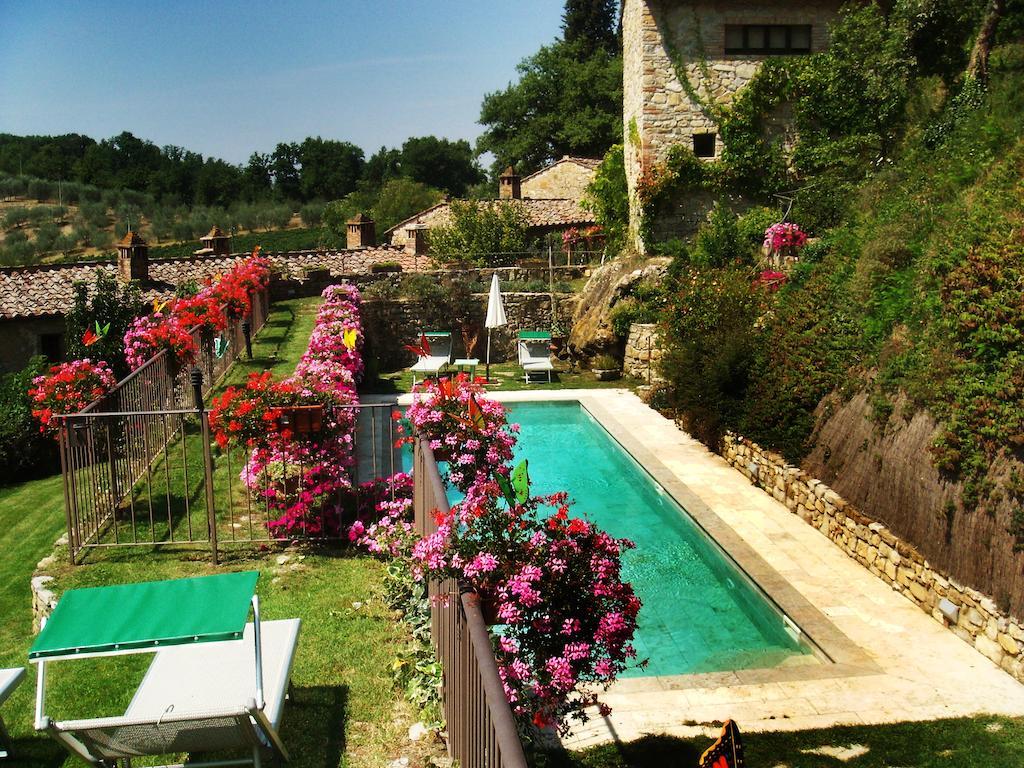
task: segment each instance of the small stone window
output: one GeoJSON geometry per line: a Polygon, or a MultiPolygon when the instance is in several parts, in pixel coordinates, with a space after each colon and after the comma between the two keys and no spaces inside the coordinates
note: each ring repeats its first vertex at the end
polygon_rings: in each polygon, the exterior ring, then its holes
{"type": "Polygon", "coordinates": [[[45,333],[39,335],[38,344],[39,354],[43,355],[51,362],[60,362],[63,358],[64,354],[62,333],[45,333]]]}
{"type": "Polygon", "coordinates": [[[725,25],[725,54],[780,55],[805,54],[811,52],[812,36],[812,25],[725,25]]]}
{"type": "Polygon", "coordinates": [[[716,155],[717,134],[713,132],[707,133],[699,133],[693,135],[693,151],[695,156],[699,158],[714,158],[716,155]]]}

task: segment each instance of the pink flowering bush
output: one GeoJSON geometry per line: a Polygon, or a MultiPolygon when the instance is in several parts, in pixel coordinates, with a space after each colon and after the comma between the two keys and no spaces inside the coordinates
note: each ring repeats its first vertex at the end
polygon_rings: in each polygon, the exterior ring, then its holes
{"type": "Polygon", "coordinates": [[[596,689],[609,685],[637,656],[631,643],[641,603],[628,583],[621,580],[621,552],[633,546],[628,540],[614,539],[584,519],[570,516],[565,492],[506,505],[489,498],[482,505],[461,503],[439,518],[436,531],[412,545],[413,573],[432,578],[454,578],[473,587],[481,596],[485,609],[500,626],[495,651],[504,689],[515,714],[538,727],[557,726],[565,732],[573,719],[586,721],[588,707],[596,706],[603,715],[610,711],[597,697],[596,689]]]}
{"type": "Polygon", "coordinates": [[[347,286],[331,286],[325,290],[310,342],[291,378],[275,382],[269,373],[251,376],[245,387],[229,387],[214,403],[211,419],[215,438],[222,449],[234,443],[252,449],[240,477],[252,494],[276,515],[267,523],[272,535],[281,538],[303,535],[341,535],[343,512],[351,505],[357,397],[355,387],[362,373],[362,330],[357,289],[347,286]],[[304,406],[317,409],[317,430],[304,433],[294,424],[284,426],[284,419],[304,406]]]}
{"type": "MultiPolygon", "coordinates": [[[[518,425],[507,423],[505,406],[483,396],[483,386],[461,374],[457,377],[423,381],[414,391],[414,400],[407,410],[404,420],[416,434],[429,438],[431,447],[439,461],[447,461],[446,481],[470,498],[476,498],[496,473],[508,474],[508,464],[511,460],[518,425]]],[[[402,441],[413,442],[413,434],[407,434],[402,441]]]]}
{"type": "Polygon", "coordinates": [[[198,348],[190,327],[186,326],[180,317],[172,312],[160,312],[137,317],[133,322],[125,334],[124,343],[126,362],[131,370],[137,370],[158,353],[166,350],[171,368],[179,370],[194,363],[196,359],[198,348]]]}
{"type": "Polygon", "coordinates": [[[807,244],[808,236],[797,224],[789,222],[779,222],[768,227],[765,233],[764,244],[765,249],[774,253],[780,252],[784,249],[798,249],[807,244]]]}

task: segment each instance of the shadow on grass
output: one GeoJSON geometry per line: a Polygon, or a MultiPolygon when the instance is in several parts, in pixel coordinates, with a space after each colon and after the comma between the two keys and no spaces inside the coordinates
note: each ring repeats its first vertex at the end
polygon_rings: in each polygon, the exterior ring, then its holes
{"type": "Polygon", "coordinates": [[[331,768],[339,767],[346,746],[345,725],[349,691],[347,686],[334,686],[296,687],[290,701],[286,704],[281,734],[282,740],[290,753],[292,765],[331,768]]]}

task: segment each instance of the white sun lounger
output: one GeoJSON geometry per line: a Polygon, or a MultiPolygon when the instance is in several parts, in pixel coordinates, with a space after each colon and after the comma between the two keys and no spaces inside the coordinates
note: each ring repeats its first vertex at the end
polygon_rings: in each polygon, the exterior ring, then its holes
{"type": "Polygon", "coordinates": [[[422,335],[427,338],[431,348],[431,354],[427,356],[420,356],[417,361],[410,369],[413,373],[413,385],[417,384],[417,374],[437,376],[450,365],[452,351],[451,334],[447,332],[426,332],[422,335]]]}
{"type": "MultiPolygon", "coordinates": [[[[44,729],[71,752],[97,767],[118,759],[183,752],[195,753],[236,749],[253,750],[253,765],[260,765],[260,749],[265,749],[287,760],[288,754],[278,734],[284,709],[301,620],[261,621],[261,635],[265,707],[261,710],[256,704],[254,688],[255,662],[253,652],[254,624],[247,624],[242,640],[168,647],[158,652],[123,716],[57,722],[46,718],[44,729]]],[[[206,765],[192,760],[190,766],[206,765]]]]}
{"type": "Polygon", "coordinates": [[[551,335],[543,332],[520,332],[518,340],[518,361],[524,372],[524,379],[526,383],[530,383],[530,374],[535,373],[546,373],[548,383],[550,383],[553,366],[550,360],[550,353],[549,346],[551,342],[551,335]]]}
{"type": "Polygon", "coordinates": [[[48,734],[72,754],[96,768],[113,768],[142,756],[166,756],[189,752],[189,767],[252,765],[259,768],[267,754],[287,761],[289,755],[278,735],[301,623],[299,619],[261,621],[256,587],[257,572],[240,572],[165,581],[70,590],[65,593],[29,651],[29,658],[37,666],[36,729],[48,734]],[[111,657],[141,653],[152,654],[153,659],[123,716],[54,720],[45,711],[47,669],[50,664],[85,658],[111,657]],[[225,759],[206,754],[224,750],[250,751],[251,756],[225,759]],[[252,623],[246,622],[251,607],[252,623]]]}
{"type": "MultiPolygon", "coordinates": [[[[25,676],[25,668],[13,668],[0,669],[0,706],[4,703],[17,687],[25,676]]],[[[0,716],[0,758],[10,757],[11,747],[11,740],[3,721],[0,716]]]]}

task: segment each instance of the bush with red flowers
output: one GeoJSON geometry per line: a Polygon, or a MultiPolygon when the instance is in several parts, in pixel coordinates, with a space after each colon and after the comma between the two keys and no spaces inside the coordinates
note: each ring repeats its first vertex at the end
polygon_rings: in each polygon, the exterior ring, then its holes
{"type": "Polygon", "coordinates": [[[29,393],[33,407],[32,414],[40,422],[40,432],[56,435],[60,424],[55,415],[77,413],[92,402],[108,393],[116,383],[114,375],[107,363],[82,359],[59,364],[51,367],[47,373],[34,378],[29,393]]]}

